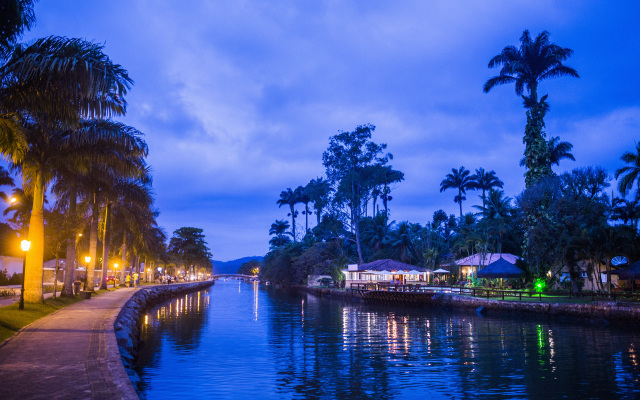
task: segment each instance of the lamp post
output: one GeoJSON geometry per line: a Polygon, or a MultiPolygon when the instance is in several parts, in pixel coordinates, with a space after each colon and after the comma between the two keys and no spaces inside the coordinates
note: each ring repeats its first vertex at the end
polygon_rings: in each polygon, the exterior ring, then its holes
{"type": "Polygon", "coordinates": [[[22,251],[26,254],[23,260],[22,279],[21,291],[19,303],[19,309],[22,310],[24,309],[24,290],[25,274],[26,256],[28,251],[30,247],[31,242],[27,240],[23,240],[21,243],[21,247],[22,251]]]}
{"type": "Polygon", "coordinates": [[[118,263],[114,263],[114,280],[113,287],[115,290],[116,286],[117,277],[118,271],[117,273],[118,263]]]}
{"type": "Polygon", "coordinates": [[[85,279],[84,290],[87,290],[86,284],[88,280],[89,264],[91,260],[91,257],[89,256],[85,256],[86,267],[85,265],[86,270],[85,279]]]}

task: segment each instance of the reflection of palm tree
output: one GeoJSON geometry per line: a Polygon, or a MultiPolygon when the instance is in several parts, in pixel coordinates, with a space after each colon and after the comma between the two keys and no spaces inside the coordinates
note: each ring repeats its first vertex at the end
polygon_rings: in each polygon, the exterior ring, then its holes
{"type": "Polygon", "coordinates": [[[447,174],[444,180],[440,184],[440,192],[443,192],[449,188],[458,189],[458,195],[455,196],[454,201],[460,205],[460,217],[462,217],[462,201],[466,200],[465,193],[466,195],[466,190],[475,188],[474,181],[470,175],[470,171],[461,166],[457,171],[454,167],[451,173],[447,174]]]}
{"type": "Polygon", "coordinates": [[[627,165],[616,170],[614,178],[619,179],[618,186],[620,192],[624,197],[633,187],[636,183],[636,188],[640,187],[640,143],[637,142],[635,152],[625,152],[621,158],[627,165]]]}

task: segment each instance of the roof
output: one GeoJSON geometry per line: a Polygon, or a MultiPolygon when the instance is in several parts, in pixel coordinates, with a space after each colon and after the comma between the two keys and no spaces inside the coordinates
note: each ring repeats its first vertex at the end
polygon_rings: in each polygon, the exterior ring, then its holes
{"type": "Polygon", "coordinates": [[[497,278],[518,278],[526,275],[526,272],[503,258],[499,258],[499,259],[493,262],[481,270],[477,274],[478,278],[486,278],[490,279],[497,278]]]}
{"type": "Polygon", "coordinates": [[[482,259],[481,253],[477,253],[475,254],[455,261],[455,264],[462,266],[468,266],[487,265],[502,258],[510,263],[515,265],[516,261],[521,258],[509,253],[484,253],[484,262],[480,263],[482,259]]]}
{"type": "Polygon", "coordinates": [[[619,279],[624,280],[631,280],[640,279],[640,261],[636,261],[635,263],[631,264],[628,268],[624,269],[619,269],[619,279]]]}
{"type": "Polygon", "coordinates": [[[395,260],[387,259],[382,260],[377,260],[372,262],[359,265],[357,271],[382,271],[384,270],[389,271],[409,271],[414,270],[422,272],[428,271],[428,269],[404,263],[395,260]]]}

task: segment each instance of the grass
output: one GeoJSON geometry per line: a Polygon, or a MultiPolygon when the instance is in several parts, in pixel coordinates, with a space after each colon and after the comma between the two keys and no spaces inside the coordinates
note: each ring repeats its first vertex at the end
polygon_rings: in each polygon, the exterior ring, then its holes
{"type": "MultiPolygon", "coordinates": [[[[8,306],[0,307],[0,343],[14,335],[19,330],[25,326],[58,310],[84,300],[76,296],[72,297],[58,297],[56,299],[50,298],[46,299],[43,304],[38,304],[24,303],[24,310],[18,310],[19,304],[16,302],[8,306]]],[[[117,289],[110,288],[106,290],[97,290],[92,294],[95,296],[112,291],[117,289]]]]}

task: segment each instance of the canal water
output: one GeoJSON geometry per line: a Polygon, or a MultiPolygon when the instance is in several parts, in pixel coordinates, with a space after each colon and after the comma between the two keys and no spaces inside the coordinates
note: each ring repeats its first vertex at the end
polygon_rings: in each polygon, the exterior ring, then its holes
{"type": "Polygon", "coordinates": [[[142,397],[149,399],[418,399],[640,399],[640,334],[639,330],[581,325],[577,323],[506,317],[498,318],[445,310],[369,306],[280,290],[267,286],[236,281],[219,281],[210,289],[171,300],[149,310],[142,320],[144,345],[136,367],[142,381],[139,387],[142,397]]]}

